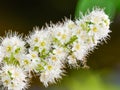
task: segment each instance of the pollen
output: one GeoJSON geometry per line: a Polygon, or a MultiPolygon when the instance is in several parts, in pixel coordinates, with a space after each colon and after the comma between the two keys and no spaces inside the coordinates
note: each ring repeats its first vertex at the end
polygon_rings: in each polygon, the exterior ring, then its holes
{"type": "Polygon", "coordinates": [[[80,44],[76,44],[75,48],[77,49],[75,50],[79,50],[80,48],[80,44]]]}
{"type": "Polygon", "coordinates": [[[27,66],[29,64],[28,60],[24,60],[24,62],[27,66]]]}
{"type": "Polygon", "coordinates": [[[54,61],[56,61],[58,59],[54,56],[53,56],[50,58],[54,61]]]}
{"type": "Polygon", "coordinates": [[[66,33],[65,35],[64,33],[62,36],[62,39],[66,39],[67,37],[66,33]]]}
{"type": "Polygon", "coordinates": [[[95,26],[93,29],[94,32],[97,32],[98,30],[95,26]]]}
{"type": "Polygon", "coordinates": [[[34,54],[30,55],[34,58],[37,56],[34,54]]]}
{"type": "Polygon", "coordinates": [[[41,46],[45,46],[46,44],[43,40],[40,44],[41,46]]]}
{"type": "Polygon", "coordinates": [[[13,49],[11,48],[13,47],[9,46],[6,48],[7,52],[9,52],[13,49]]]}
{"type": "Polygon", "coordinates": [[[8,84],[10,82],[7,80],[5,80],[4,83],[8,84]]]}
{"type": "Polygon", "coordinates": [[[52,66],[50,64],[48,67],[48,70],[52,70],[52,66]]]}

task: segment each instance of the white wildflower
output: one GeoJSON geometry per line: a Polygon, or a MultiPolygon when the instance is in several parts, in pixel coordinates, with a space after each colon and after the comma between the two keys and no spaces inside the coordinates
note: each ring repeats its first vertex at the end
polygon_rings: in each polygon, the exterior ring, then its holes
{"type": "Polygon", "coordinates": [[[78,40],[78,41],[73,43],[73,48],[72,49],[73,53],[78,60],[83,60],[84,56],[85,57],[87,53],[87,45],[86,45],[82,42],[80,41],[82,40],[78,40]]]}
{"type": "Polygon", "coordinates": [[[51,83],[56,83],[56,80],[60,79],[62,74],[63,74],[63,71],[61,67],[60,68],[60,64],[59,66],[50,64],[49,63],[46,67],[45,71],[41,73],[40,77],[40,81],[45,85],[45,87],[49,86],[47,85],[51,83]]]}
{"type": "Polygon", "coordinates": [[[52,35],[53,37],[54,38],[58,40],[61,44],[64,44],[70,40],[71,35],[71,31],[67,28],[63,26],[57,26],[53,27],[52,33],[54,34],[52,35]]]}
{"type": "Polygon", "coordinates": [[[7,87],[8,89],[9,90],[22,90],[27,88],[27,79],[25,78],[27,78],[26,74],[23,70],[22,68],[21,70],[21,68],[9,65],[4,65],[6,66],[2,67],[0,74],[2,84],[3,82],[4,87],[7,87]]]}
{"type": "Polygon", "coordinates": [[[21,68],[23,68],[24,71],[28,72],[29,75],[31,71],[34,71],[37,66],[38,62],[38,60],[36,59],[32,60],[30,55],[29,54],[25,54],[21,56],[21,60],[20,64],[21,68]]]}
{"type": "Polygon", "coordinates": [[[14,54],[24,53],[25,46],[24,48],[25,43],[20,37],[16,36],[10,36],[12,37],[7,37],[2,39],[2,41],[1,45],[5,51],[3,52],[7,55],[6,56],[8,55],[8,57],[10,53],[16,53],[14,54]]]}
{"type": "Polygon", "coordinates": [[[58,59],[59,57],[59,61],[60,59],[63,63],[64,61],[62,60],[65,60],[66,56],[67,58],[68,53],[69,52],[62,47],[60,47],[56,45],[56,46],[53,47],[56,49],[53,50],[53,54],[57,56],[58,59]]]}
{"type": "Polygon", "coordinates": [[[33,51],[35,48],[39,48],[38,49],[40,53],[44,48],[47,52],[50,48],[51,42],[51,40],[50,31],[46,30],[39,30],[39,28],[35,28],[34,32],[32,33],[31,34],[28,40],[27,41],[30,46],[30,47],[33,51]]]}
{"type": "Polygon", "coordinates": [[[69,55],[67,59],[68,59],[68,64],[74,67],[77,67],[78,66],[76,57],[73,52],[71,55],[69,55]]]}

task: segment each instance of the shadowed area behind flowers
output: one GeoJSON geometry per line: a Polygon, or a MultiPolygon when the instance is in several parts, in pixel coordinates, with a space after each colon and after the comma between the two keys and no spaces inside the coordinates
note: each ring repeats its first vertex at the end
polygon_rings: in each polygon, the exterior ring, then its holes
{"type": "MultiPolygon", "coordinates": [[[[111,38],[109,39],[111,40],[107,40],[107,44],[103,41],[103,45],[99,45],[94,51],[89,55],[87,59],[87,63],[90,68],[89,70],[83,69],[68,69],[66,75],[67,76],[64,76],[62,80],[58,81],[56,85],[50,85],[50,87],[46,88],[39,82],[39,77],[33,78],[31,86],[28,90],[119,90],[120,80],[120,34],[120,15],[119,11],[116,15],[114,20],[112,21],[111,26],[112,33],[110,33],[111,38]]],[[[7,0],[9,1],[1,1],[0,6],[0,35],[4,37],[5,31],[11,30],[16,31],[20,33],[28,34],[28,32],[32,30],[34,26],[41,26],[39,27],[45,26],[45,23],[48,22],[48,24],[51,20],[53,23],[59,22],[57,21],[62,21],[62,19],[65,16],[69,18],[71,14],[73,20],[74,16],[75,6],[76,6],[77,0],[70,0],[72,1],[66,0],[57,0],[59,1],[53,0],[15,0],[17,1],[11,0],[12,1],[7,0]]]]}

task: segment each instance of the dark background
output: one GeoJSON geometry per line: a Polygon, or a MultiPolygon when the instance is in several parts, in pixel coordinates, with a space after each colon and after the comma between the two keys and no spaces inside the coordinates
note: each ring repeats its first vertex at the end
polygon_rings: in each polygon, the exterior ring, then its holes
{"type": "MultiPolygon", "coordinates": [[[[0,2],[0,36],[4,36],[6,30],[6,32],[9,30],[16,31],[20,33],[24,33],[26,35],[34,28],[32,27],[39,26],[40,28],[43,26],[45,26],[45,23],[50,23],[51,20],[54,23],[58,23],[56,22],[61,21],[66,17],[74,19],[74,15],[76,7],[77,1],[79,0],[6,0],[2,1],[2,0],[0,2]]],[[[90,70],[86,71],[83,70],[82,72],[98,72],[102,73],[103,77],[106,75],[112,77],[105,81],[116,83],[114,84],[120,85],[120,42],[120,13],[118,12],[116,12],[116,14],[110,26],[111,28],[112,33],[110,33],[111,38],[109,39],[111,40],[107,40],[107,44],[105,43],[102,45],[98,46],[98,50],[97,48],[88,58],[88,63],[86,63],[90,66],[90,70]],[[111,73],[106,73],[109,72],[111,73]]],[[[38,78],[34,78],[33,81],[31,89],[28,90],[41,90],[45,89],[39,82],[38,78]],[[39,88],[42,87],[42,89],[39,88]]],[[[73,74],[70,73],[76,74],[81,71],[80,70],[76,71],[75,69],[67,70],[68,78],[71,78],[68,76],[73,74]]],[[[60,82],[57,88],[53,90],[57,90],[63,86],[61,86],[62,81],[60,82]]],[[[54,86],[53,86],[52,90],[56,87],[54,86]]],[[[48,88],[49,90],[52,88],[48,88]]],[[[58,90],[62,90],[64,89],[60,89],[58,90]]],[[[75,78],[76,76],[73,75],[75,78]]],[[[88,89],[83,89],[86,90],[88,89]]]]}
{"type": "Polygon", "coordinates": [[[23,33],[27,33],[35,26],[40,26],[38,27],[44,26],[46,22],[49,23],[51,21],[55,23],[61,20],[65,17],[64,16],[68,17],[72,16],[72,18],[74,17],[75,5],[76,7],[77,0],[45,0],[6,0],[0,2],[0,31],[8,30],[10,29],[23,33]]]}

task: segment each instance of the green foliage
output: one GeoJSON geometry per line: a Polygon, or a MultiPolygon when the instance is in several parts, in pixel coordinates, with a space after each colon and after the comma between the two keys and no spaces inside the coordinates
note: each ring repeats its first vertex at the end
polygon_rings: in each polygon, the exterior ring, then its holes
{"type": "Polygon", "coordinates": [[[114,2],[117,9],[117,12],[120,12],[120,0],[115,1],[117,0],[112,0],[113,2],[113,4],[114,2]]]}
{"type": "Polygon", "coordinates": [[[34,47],[34,51],[35,51],[39,52],[39,48],[40,47],[36,46],[34,47]]]}
{"type": "Polygon", "coordinates": [[[40,72],[44,70],[44,67],[40,64],[38,64],[36,68],[37,71],[40,72]]]}
{"type": "Polygon", "coordinates": [[[15,54],[18,54],[20,52],[21,48],[17,48],[15,51],[15,54]]]}
{"type": "Polygon", "coordinates": [[[72,43],[78,39],[79,38],[75,35],[71,37],[69,41],[69,42],[66,43],[65,46],[72,44],[74,44],[72,43]]]}
{"type": "MultiPolygon", "coordinates": [[[[104,81],[101,76],[102,74],[98,72],[96,72],[98,73],[87,70],[73,70],[69,76],[65,77],[63,83],[64,81],[64,87],[65,85],[68,89],[66,90],[119,90],[120,87],[116,85],[112,84],[112,81],[111,83],[105,82],[104,81]]],[[[106,76],[107,75],[104,75],[104,79],[106,76]]],[[[106,74],[109,75],[109,74],[110,73],[106,74]]]]}
{"type": "Polygon", "coordinates": [[[8,64],[8,65],[12,65],[12,64],[16,66],[19,66],[20,65],[19,61],[15,59],[13,52],[10,57],[11,58],[5,57],[3,61],[4,62],[8,64]]]}
{"type": "MultiPolygon", "coordinates": [[[[116,0],[79,0],[77,6],[76,5],[75,17],[78,18],[80,17],[80,13],[81,11],[84,15],[88,9],[89,10],[91,11],[93,8],[101,8],[105,9],[106,14],[108,14],[111,20],[113,17],[114,17],[116,8],[117,8],[117,5],[120,7],[118,4],[115,5],[115,2],[117,2],[116,0]]],[[[120,3],[120,1],[118,2],[118,3],[120,3]]]]}
{"type": "Polygon", "coordinates": [[[13,79],[12,74],[9,70],[8,73],[10,77],[12,81],[13,79]]]}
{"type": "Polygon", "coordinates": [[[61,46],[61,42],[56,38],[53,38],[53,42],[58,45],[61,46]]]}
{"type": "Polygon", "coordinates": [[[49,53],[50,52],[46,53],[46,49],[43,49],[40,53],[40,58],[43,59],[45,59],[48,55],[49,57],[49,53]]]}

